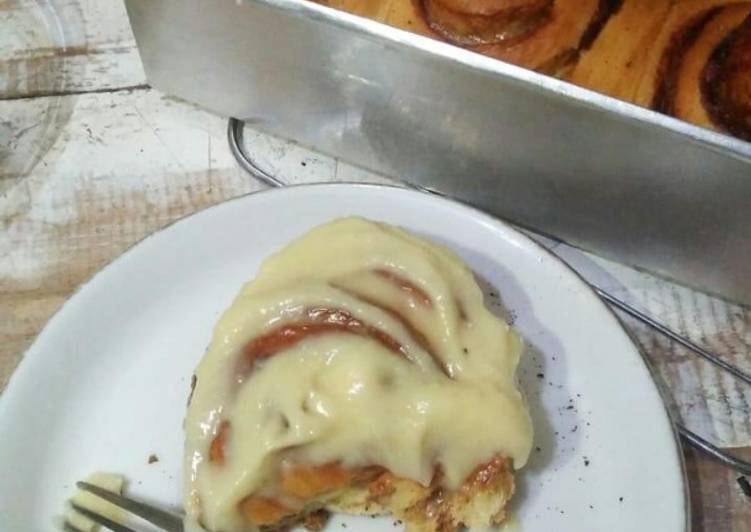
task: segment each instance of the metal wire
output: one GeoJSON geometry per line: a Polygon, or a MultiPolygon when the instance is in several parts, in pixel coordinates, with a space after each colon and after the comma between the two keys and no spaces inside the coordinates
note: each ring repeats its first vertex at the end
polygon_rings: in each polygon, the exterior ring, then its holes
{"type": "MultiPolygon", "coordinates": [[[[719,356],[694,343],[642,312],[591,283],[589,285],[598,295],[601,299],[614,308],[624,312],[633,318],[680,345],[747,384],[751,385],[751,376],[739,368],[725,361],[719,356]]],[[[243,136],[244,122],[230,117],[228,125],[228,139],[232,153],[241,167],[258,180],[272,187],[285,187],[285,183],[261,169],[246,152],[243,145],[243,136]]],[[[751,475],[751,463],[733,456],[700,436],[680,423],[676,423],[678,432],[688,444],[728,467],[744,475],[751,475]]],[[[412,188],[425,192],[434,193],[434,191],[410,184],[406,184],[412,188]]]]}
{"type": "MultiPolygon", "coordinates": [[[[724,361],[717,355],[706,350],[647,315],[609,293],[594,285],[590,284],[593,290],[607,303],[642,323],[671,340],[681,345],[690,351],[746,383],[751,385],[751,376],[735,366],[724,361]]],[[[680,423],[676,423],[678,431],[687,443],[730,468],[745,475],[751,475],[751,463],[735,457],[703,438],[680,423]]]]}
{"type": "MultiPolygon", "coordinates": [[[[276,177],[270,174],[261,168],[247,152],[244,147],[243,137],[244,129],[244,122],[235,118],[230,118],[228,122],[227,136],[231,152],[238,163],[249,174],[269,187],[280,188],[289,185],[276,177]]],[[[443,196],[441,192],[437,191],[414,184],[403,182],[402,184],[415,190],[438,195],[443,196]]]]}
{"type": "Polygon", "coordinates": [[[747,461],[737,458],[719,448],[688,429],[681,424],[677,424],[678,431],[681,435],[690,445],[698,450],[703,452],[726,466],[744,475],[751,475],[751,463],[747,461]]]}
{"type": "Polygon", "coordinates": [[[681,336],[655,320],[623,302],[598,287],[591,285],[597,294],[607,302],[665,336],[679,344],[742,381],[751,385],[751,376],[737,367],[722,360],[719,356],[712,353],[681,336]]]}
{"type": "Polygon", "coordinates": [[[243,137],[244,139],[244,122],[235,118],[230,118],[228,124],[228,140],[231,152],[241,167],[247,172],[260,181],[269,186],[274,187],[284,187],[286,184],[262,169],[247,153],[244,148],[243,137]]]}

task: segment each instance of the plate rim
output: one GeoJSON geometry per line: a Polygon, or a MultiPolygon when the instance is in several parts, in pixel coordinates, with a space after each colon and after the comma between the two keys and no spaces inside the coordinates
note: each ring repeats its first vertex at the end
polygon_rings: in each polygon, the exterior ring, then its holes
{"type": "Polygon", "coordinates": [[[582,274],[562,258],[527,234],[519,227],[506,220],[494,216],[470,204],[427,189],[408,188],[397,184],[379,184],[347,181],[292,184],[282,187],[274,187],[248,192],[204,207],[176,218],[132,243],[101,266],[71,292],[60,306],[49,317],[26,349],[9,377],[5,387],[0,393],[0,422],[10,411],[7,398],[26,378],[30,365],[28,361],[41,337],[49,332],[51,325],[82,291],[116,263],[141,245],[175,225],[207,211],[256,196],[277,195],[300,193],[310,189],[331,189],[374,190],[415,197],[420,200],[441,203],[447,207],[462,210],[468,215],[516,239],[533,250],[563,267],[581,286],[583,295],[595,304],[612,323],[623,332],[636,353],[659,397],[662,410],[668,422],[672,436],[672,448],[678,460],[681,480],[684,521],[683,531],[692,532],[692,508],[685,459],[675,416],[669,408],[666,398],[667,392],[658,380],[656,369],[639,345],[631,331],[626,328],[613,309],[602,300],[582,274]]]}

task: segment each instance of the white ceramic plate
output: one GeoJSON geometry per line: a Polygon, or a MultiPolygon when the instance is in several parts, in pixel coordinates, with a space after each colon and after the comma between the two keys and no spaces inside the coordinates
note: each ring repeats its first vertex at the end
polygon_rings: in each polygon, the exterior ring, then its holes
{"type": "MultiPolygon", "coordinates": [[[[535,447],[528,466],[521,472],[513,512],[522,532],[650,531],[675,532],[687,530],[687,512],[681,460],[672,426],[646,364],[614,316],[573,272],[542,248],[513,229],[471,208],[433,196],[394,188],[357,185],[320,185],[284,189],[242,197],[193,215],[144,240],[96,275],[53,317],[27,353],[0,402],[0,531],[52,531],[76,480],[96,470],[124,473],[131,481],[130,493],[171,504],[179,505],[181,484],[182,421],[192,370],[204,352],[216,319],[265,257],[311,227],[341,216],[355,214],[403,226],[449,245],[465,259],[480,277],[496,287],[529,346],[519,373],[531,407],[536,432],[535,447]],[[157,464],[146,464],[151,454],[159,456],[157,464]]],[[[394,530],[393,519],[335,518],[329,529],[373,531],[394,530]]]]}

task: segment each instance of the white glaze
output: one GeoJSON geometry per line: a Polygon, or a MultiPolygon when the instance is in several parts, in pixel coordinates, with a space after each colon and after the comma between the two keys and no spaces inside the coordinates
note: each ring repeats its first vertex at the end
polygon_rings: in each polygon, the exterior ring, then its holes
{"type": "Polygon", "coordinates": [[[188,513],[201,518],[209,529],[234,530],[243,526],[237,504],[264,484],[289,448],[295,447],[295,460],[316,464],[338,461],[347,466],[381,465],[397,475],[428,483],[437,464],[441,464],[448,487],[457,488],[473,469],[498,454],[512,457],[517,468],[525,463],[533,440],[531,422],[514,376],[522,346],[518,337],[507,324],[485,309],[482,294],[471,272],[451,251],[397,228],[349,217],[316,228],[268,259],[218,322],[210,348],[196,371],[198,383],[188,412],[186,461],[188,513]],[[386,334],[402,346],[403,357],[372,337],[344,332],[316,335],[262,361],[238,385],[237,366],[244,346],[254,338],[297,321],[311,308],[337,308],[386,334]],[[231,430],[226,447],[227,462],[222,467],[208,462],[207,453],[221,420],[229,421],[231,430]],[[378,271],[394,272],[429,297],[427,305],[418,291],[407,291],[378,271]],[[430,354],[396,316],[383,308],[395,310],[427,339],[430,354]]]}

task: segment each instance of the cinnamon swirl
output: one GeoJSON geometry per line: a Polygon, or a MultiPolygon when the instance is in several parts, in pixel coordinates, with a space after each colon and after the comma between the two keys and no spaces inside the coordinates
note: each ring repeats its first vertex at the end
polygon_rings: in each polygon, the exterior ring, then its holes
{"type": "Polygon", "coordinates": [[[570,81],[578,85],[706,127],[722,131],[751,141],[751,2],[740,0],[367,0],[320,0],[334,7],[366,16],[397,27],[449,42],[488,56],[570,81]]]}
{"type": "Polygon", "coordinates": [[[397,228],[350,217],[318,227],[268,259],[218,322],[209,348],[196,371],[196,381],[186,420],[186,501],[188,529],[229,532],[252,530],[279,530],[299,522],[315,529],[322,525],[325,510],[372,514],[390,513],[407,524],[408,530],[453,532],[464,525],[482,527],[504,520],[504,508],[514,490],[513,469],[524,465],[531,447],[531,422],[514,376],[522,345],[510,326],[490,313],[471,271],[449,250],[397,228]]]}

